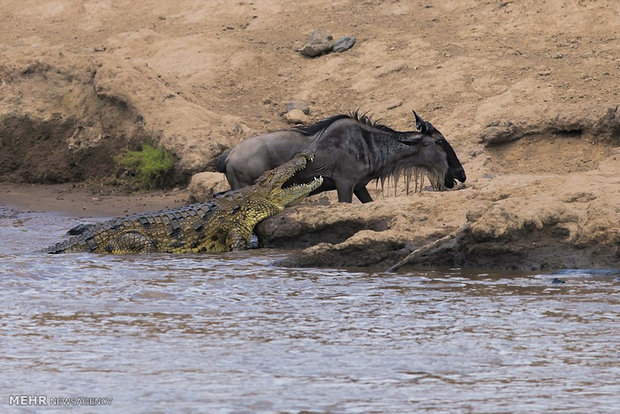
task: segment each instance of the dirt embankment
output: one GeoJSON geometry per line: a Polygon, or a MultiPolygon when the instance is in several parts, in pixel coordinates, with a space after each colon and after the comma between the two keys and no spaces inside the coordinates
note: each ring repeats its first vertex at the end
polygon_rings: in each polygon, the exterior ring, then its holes
{"type": "MultiPolygon", "coordinates": [[[[492,156],[483,156],[481,163],[491,170],[486,175],[470,180],[465,187],[449,192],[432,192],[382,199],[379,193],[377,203],[346,206],[338,203],[310,204],[289,209],[282,215],[268,219],[257,228],[269,245],[283,247],[291,244],[305,248],[282,263],[297,266],[372,266],[379,264],[387,268],[397,263],[417,249],[432,248],[412,257],[404,263],[419,265],[437,265],[527,269],[540,269],[619,266],[620,262],[620,170],[620,147],[602,143],[579,144],[591,147],[564,161],[551,158],[548,164],[531,165],[514,161],[510,174],[495,170],[498,157],[510,158],[525,151],[534,153],[549,145],[534,135],[510,143],[492,147],[492,156]],[[554,174],[539,171],[554,168],[554,174]],[[434,244],[444,237],[446,242],[434,244]]],[[[572,140],[588,139],[555,137],[568,146],[572,140]]],[[[618,112],[610,112],[619,122],[618,112]]]]}
{"type": "MultiPolygon", "coordinates": [[[[437,2],[318,0],[311,5],[278,1],[236,2],[217,0],[206,2],[155,0],[147,3],[62,0],[29,2],[13,0],[0,3],[0,177],[7,181],[47,183],[71,182],[114,174],[114,157],[121,149],[134,147],[146,139],[156,142],[176,155],[176,182],[185,184],[192,174],[212,169],[215,156],[223,149],[255,133],[288,127],[282,115],[286,101],[301,100],[310,105],[310,121],[358,108],[371,111],[395,129],[412,129],[411,108],[433,123],[451,141],[468,173],[468,183],[453,192],[408,194],[390,188],[372,204],[337,205],[331,196],[319,196],[258,226],[267,246],[304,248],[290,262],[296,265],[352,266],[391,265],[412,251],[448,235],[455,235],[414,258],[415,263],[526,268],[589,266],[620,266],[619,116],[620,92],[620,4],[613,0],[593,1],[437,2]],[[358,41],[346,52],[304,59],[298,51],[315,28],[323,28],[337,37],[353,35],[358,41]]],[[[202,188],[197,178],[192,188],[202,188]]]]}

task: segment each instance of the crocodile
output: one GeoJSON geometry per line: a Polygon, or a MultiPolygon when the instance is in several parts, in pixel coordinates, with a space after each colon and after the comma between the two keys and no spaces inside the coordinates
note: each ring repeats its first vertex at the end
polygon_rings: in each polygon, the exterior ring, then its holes
{"type": "Polygon", "coordinates": [[[167,253],[218,252],[248,249],[254,227],[261,221],[280,212],[286,207],[301,200],[323,183],[323,177],[316,177],[306,183],[288,186],[287,181],[297,172],[303,169],[312,158],[312,154],[300,154],[290,161],[265,173],[251,186],[222,193],[207,202],[193,204],[183,207],[139,214],[133,214],[86,226],[78,230],[78,235],[48,247],[44,252],[52,254],[75,252],[88,252],[108,254],[125,254],[162,252],[167,253]]]}

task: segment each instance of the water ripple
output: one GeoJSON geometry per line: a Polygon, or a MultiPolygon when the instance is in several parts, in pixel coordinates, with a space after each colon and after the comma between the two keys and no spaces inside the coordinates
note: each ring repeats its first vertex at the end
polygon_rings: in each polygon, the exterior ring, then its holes
{"type": "Polygon", "coordinates": [[[47,255],[33,251],[58,239],[75,222],[63,217],[5,211],[0,216],[0,276],[2,282],[0,320],[0,386],[8,394],[109,396],[114,398],[110,412],[198,411],[213,412],[474,412],[583,412],[596,407],[604,412],[620,405],[617,381],[620,376],[618,320],[620,313],[618,270],[569,270],[545,274],[536,274],[440,269],[395,274],[337,269],[288,269],[270,265],[283,254],[259,250],[239,253],[192,255],[109,256],[85,254],[47,255]]]}

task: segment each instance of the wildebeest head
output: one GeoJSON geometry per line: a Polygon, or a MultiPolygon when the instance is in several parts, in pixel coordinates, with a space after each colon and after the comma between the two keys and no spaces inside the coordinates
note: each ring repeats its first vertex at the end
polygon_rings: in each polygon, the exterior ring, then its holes
{"type": "Polygon", "coordinates": [[[449,188],[453,188],[455,180],[462,182],[465,182],[466,178],[465,172],[455,152],[449,143],[441,133],[429,122],[424,120],[414,111],[412,111],[416,122],[416,127],[422,135],[432,137],[434,140],[435,144],[441,147],[445,153],[448,165],[448,172],[445,177],[445,187],[449,188]]]}

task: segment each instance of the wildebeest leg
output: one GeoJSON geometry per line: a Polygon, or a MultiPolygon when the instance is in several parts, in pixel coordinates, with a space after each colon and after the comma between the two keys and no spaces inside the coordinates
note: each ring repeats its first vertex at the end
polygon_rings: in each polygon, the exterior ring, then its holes
{"type": "Polygon", "coordinates": [[[245,183],[242,179],[239,178],[237,172],[232,167],[228,166],[227,165],[225,175],[228,182],[232,190],[236,190],[244,187],[250,184],[245,183]]]}
{"type": "Polygon", "coordinates": [[[336,181],[336,188],[338,196],[338,201],[341,202],[352,203],[353,191],[354,184],[347,181],[336,181]]]}
{"type": "Polygon", "coordinates": [[[365,203],[372,202],[373,200],[365,186],[359,186],[361,187],[357,187],[354,189],[354,193],[359,200],[360,202],[365,203]]]}

